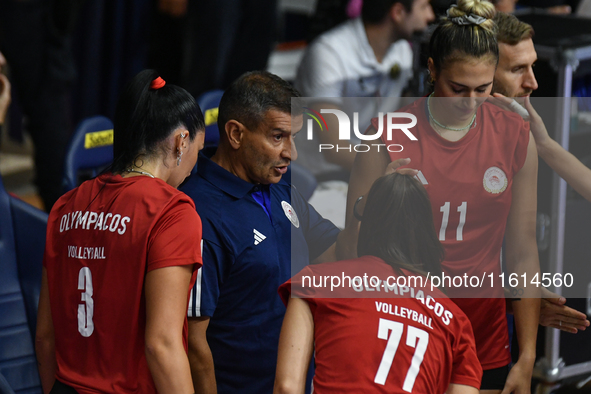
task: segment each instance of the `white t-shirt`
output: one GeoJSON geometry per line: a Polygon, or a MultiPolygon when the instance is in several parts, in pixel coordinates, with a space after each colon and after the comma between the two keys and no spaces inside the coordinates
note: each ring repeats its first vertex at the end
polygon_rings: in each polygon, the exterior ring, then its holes
{"type": "MultiPolygon", "coordinates": [[[[398,100],[371,100],[372,105],[356,105],[354,100],[338,100],[342,97],[400,97],[412,75],[413,55],[409,41],[399,40],[391,45],[381,63],[377,61],[373,50],[369,44],[362,20],[357,18],[343,23],[320,36],[309,45],[298,70],[295,86],[304,97],[324,97],[332,99],[323,101],[341,105],[346,113],[359,112],[359,128],[364,130],[370,124],[371,118],[378,116],[378,112],[395,111],[398,106],[398,100]]],[[[326,162],[318,150],[319,142],[315,136],[314,140],[299,138],[296,142],[300,156],[299,162],[316,174],[333,171],[341,167],[326,162]]],[[[363,99],[363,104],[370,102],[363,99]]]]}
{"type": "Polygon", "coordinates": [[[304,97],[399,97],[408,81],[412,76],[412,64],[413,54],[410,44],[405,40],[399,40],[391,45],[381,63],[378,62],[370,45],[361,19],[357,18],[345,22],[320,36],[310,44],[299,67],[295,85],[304,97]],[[393,67],[399,69],[392,78],[391,73],[393,67]]]}

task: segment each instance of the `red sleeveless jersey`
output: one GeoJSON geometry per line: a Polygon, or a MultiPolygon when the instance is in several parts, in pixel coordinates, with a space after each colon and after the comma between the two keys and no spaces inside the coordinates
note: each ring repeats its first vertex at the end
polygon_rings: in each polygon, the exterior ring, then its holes
{"type": "MultiPolygon", "coordinates": [[[[404,147],[401,152],[389,154],[392,161],[401,158],[411,158],[410,168],[420,170],[418,177],[424,185],[430,197],[436,230],[445,249],[445,260],[442,265],[446,274],[461,276],[465,274],[477,276],[482,280],[484,273],[489,284],[491,272],[498,279],[500,271],[501,249],[511,202],[511,189],[514,176],[525,163],[529,138],[529,126],[519,115],[506,111],[486,102],[478,108],[474,125],[461,140],[453,142],[444,139],[430,126],[425,97],[398,111],[415,114],[418,124],[410,130],[418,140],[412,142],[401,132],[394,131],[389,141],[385,132],[382,136],[384,144],[399,144],[404,147]]],[[[454,298],[455,303],[469,316],[474,331],[479,358],[484,370],[505,366],[511,361],[509,349],[505,302],[501,288],[495,290],[494,296],[499,298],[465,298],[470,297],[491,297],[491,289],[484,290],[471,288],[461,292],[461,298],[454,298]]],[[[373,118],[372,124],[377,130],[378,120],[373,118]]]]}

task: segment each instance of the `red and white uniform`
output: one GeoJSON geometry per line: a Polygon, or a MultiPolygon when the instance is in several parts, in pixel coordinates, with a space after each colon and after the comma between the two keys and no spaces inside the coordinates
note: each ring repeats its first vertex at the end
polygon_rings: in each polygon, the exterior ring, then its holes
{"type": "MultiPolygon", "coordinates": [[[[519,116],[485,102],[477,109],[476,123],[461,140],[454,142],[443,139],[429,124],[425,97],[398,111],[415,114],[418,124],[410,130],[416,137],[418,141],[411,141],[400,131],[393,132],[392,140],[388,140],[385,132],[382,136],[385,144],[401,144],[404,148],[402,152],[390,154],[391,159],[411,158],[410,167],[420,170],[418,177],[424,185],[430,197],[436,230],[445,249],[445,260],[442,265],[446,274],[461,276],[465,274],[482,277],[484,273],[489,287],[486,291],[470,288],[460,293],[462,297],[499,297],[495,298],[455,298],[455,302],[467,314],[473,326],[480,361],[484,370],[497,368],[510,364],[510,358],[505,302],[501,288],[490,289],[490,273],[497,279],[500,272],[500,254],[512,197],[511,189],[514,177],[525,163],[529,138],[529,125],[519,116]]],[[[377,119],[372,119],[373,127],[378,127],[377,119]]],[[[448,291],[449,295],[458,290],[453,288],[448,291]]]]}
{"type": "MultiPolygon", "coordinates": [[[[106,174],[85,183],[60,198],[53,208],[49,217],[44,265],[47,270],[51,311],[54,328],[57,363],[57,379],[83,393],[113,392],[120,393],[156,393],[145,357],[145,338],[146,312],[144,283],[147,272],[164,267],[195,264],[191,287],[195,280],[197,270],[201,265],[201,221],[190,198],[159,179],[138,176],[127,178],[106,174]]],[[[187,344],[187,323],[185,320],[184,335],[185,349],[187,344]]]]}
{"type": "MultiPolygon", "coordinates": [[[[386,281],[389,276],[398,277],[392,267],[379,258],[371,256],[365,256],[357,259],[308,266],[292,279],[281,286],[279,292],[286,304],[291,292],[295,296],[315,297],[305,299],[310,307],[314,319],[315,373],[313,384],[315,394],[336,393],[416,393],[443,394],[451,383],[480,387],[482,372],[477,356],[471,325],[464,313],[449,299],[436,289],[421,291],[417,288],[410,289],[403,298],[395,291],[385,292],[386,281]],[[327,276],[369,277],[376,276],[382,281],[372,289],[371,282],[359,292],[350,288],[340,289],[339,296],[348,295],[352,298],[318,298],[330,295],[330,286],[320,288],[307,286],[308,276],[317,278],[327,276]]],[[[419,275],[404,270],[405,275],[419,275]]]]}

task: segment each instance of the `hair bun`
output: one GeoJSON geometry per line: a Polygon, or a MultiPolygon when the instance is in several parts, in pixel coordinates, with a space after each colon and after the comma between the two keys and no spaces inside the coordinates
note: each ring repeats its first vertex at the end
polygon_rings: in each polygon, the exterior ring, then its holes
{"type": "Polygon", "coordinates": [[[458,0],[458,4],[449,8],[447,12],[449,18],[461,17],[472,14],[475,16],[481,17],[487,19],[493,19],[496,12],[495,6],[491,2],[484,0],[458,0]]]}
{"type": "Polygon", "coordinates": [[[446,16],[448,21],[458,26],[473,25],[477,26],[496,35],[497,29],[493,19],[497,11],[491,2],[484,0],[458,0],[458,5],[452,5],[447,11],[446,16]]]}

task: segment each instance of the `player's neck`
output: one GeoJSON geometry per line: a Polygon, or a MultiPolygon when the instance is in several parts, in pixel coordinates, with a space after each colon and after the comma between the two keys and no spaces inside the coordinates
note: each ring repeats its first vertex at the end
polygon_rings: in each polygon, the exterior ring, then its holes
{"type": "Polygon", "coordinates": [[[211,158],[212,161],[227,171],[241,179],[252,183],[248,177],[246,172],[243,166],[241,165],[239,160],[236,160],[237,156],[232,154],[229,154],[225,148],[221,143],[216,151],[216,152],[211,158]]]}

